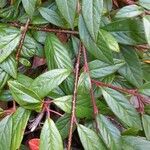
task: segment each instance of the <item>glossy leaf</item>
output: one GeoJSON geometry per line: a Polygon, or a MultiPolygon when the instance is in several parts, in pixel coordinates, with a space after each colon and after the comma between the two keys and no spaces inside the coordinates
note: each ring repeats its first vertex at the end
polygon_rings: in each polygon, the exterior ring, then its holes
{"type": "Polygon", "coordinates": [[[148,15],[147,15],[143,17],[143,21],[144,25],[145,35],[148,43],[150,46],[150,16],[148,15]]]}
{"type": "Polygon", "coordinates": [[[150,1],[148,0],[138,0],[138,3],[143,7],[149,10],[150,10],[150,1]]]}
{"type": "Polygon", "coordinates": [[[34,91],[42,98],[48,95],[48,93],[58,86],[59,85],[69,76],[70,72],[70,70],[64,69],[55,69],[50,71],[49,71],[45,73],[44,73],[36,78],[32,83],[31,86],[30,86],[33,91],[34,91]]]}
{"type": "Polygon", "coordinates": [[[150,121],[150,116],[145,114],[143,115],[142,116],[142,121],[145,134],[147,139],[150,140],[150,125],[149,127],[150,121]]]}
{"type": "Polygon", "coordinates": [[[61,136],[55,124],[52,119],[48,118],[45,122],[41,132],[40,139],[40,150],[63,150],[63,145],[62,141],[61,136]]]}
{"type": "Polygon", "coordinates": [[[9,81],[8,84],[13,97],[18,104],[23,107],[27,109],[31,109],[33,110],[40,111],[42,107],[42,102],[40,98],[37,94],[33,93],[35,92],[31,90],[23,85],[16,81],[9,81]]]}
{"type": "Polygon", "coordinates": [[[142,129],[141,128],[141,124],[140,117],[136,110],[135,109],[124,96],[120,93],[112,89],[106,88],[102,90],[103,95],[108,105],[116,116],[126,125],[132,128],[142,129]]]}
{"type": "Polygon", "coordinates": [[[76,11],[77,4],[77,0],[56,0],[56,4],[57,4],[59,10],[63,16],[70,25],[70,26],[73,30],[74,26],[74,22],[76,11]]]}
{"type": "Polygon", "coordinates": [[[120,9],[117,13],[115,17],[118,18],[126,18],[135,17],[143,13],[144,11],[145,10],[141,7],[136,5],[128,5],[130,6],[126,6],[120,9]]]}
{"type": "Polygon", "coordinates": [[[92,130],[84,126],[79,124],[77,129],[78,131],[79,136],[82,144],[85,150],[92,150],[90,149],[95,150],[106,150],[106,149],[102,141],[98,135],[92,130]]]}
{"type": "Polygon", "coordinates": [[[25,129],[30,115],[30,111],[20,107],[20,109],[19,107],[15,113],[14,113],[12,117],[13,121],[12,134],[11,146],[11,150],[19,149],[20,146],[22,141],[25,129]]]}
{"type": "Polygon", "coordinates": [[[100,134],[107,147],[108,148],[112,150],[120,150],[121,146],[121,137],[120,132],[106,117],[102,115],[98,115],[97,118],[98,126],[100,134]]]}
{"type": "Polygon", "coordinates": [[[101,17],[103,9],[103,0],[92,0],[86,1],[88,0],[83,0],[82,3],[82,12],[83,18],[85,22],[87,28],[91,36],[94,40],[95,41],[96,41],[98,34],[98,33],[100,26],[101,17]]]}
{"type": "Polygon", "coordinates": [[[73,68],[72,62],[70,56],[69,58],[69,54],[66,48],[65,47],[54,34],[49,34],[46,39],[45,48],[45,53],[48,66],[49,70],[56,68],[55,65],[59,67],[57,68],[64,68],[72,70],[73,68]]]}

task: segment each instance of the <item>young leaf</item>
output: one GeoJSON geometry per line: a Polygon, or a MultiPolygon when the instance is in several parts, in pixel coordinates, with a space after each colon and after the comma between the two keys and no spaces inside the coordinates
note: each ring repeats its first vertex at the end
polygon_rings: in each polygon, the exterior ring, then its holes
{"type": "Polygon", "coordinates": [[[85,150],[106,150],[106,147],[105,147],[103,142],[97,134],[92,130],[84,126],[79,124],[77,128],[80,139],[81,142],[85,150]]]}
{"type": "Polygon", "coordinates": [[[120,150],[121,148],[121,137],[120,132],[107,118],[102,115],[98,115],[97,117],[98,127],[103,140],[105,143],[108,149],[115,150],[120,150]]]}
{"type": "Polygon", "coordinates": [[[126,6],[120,9],[117,13],[115,17],[118,18],[126,18],[135,17],[143,13],[144,11],[145,10],[141,7],[136,5],[128,5],[130,6],[126,6]]]}
{"type": "Polygon", "coordinates": [[[37,0],[22,0],[22,3],[25,10],[27,14],[31,17],[33,16],[35,9],[35,7],[37,0]]]}
{"type": "Polygon", "coordinates": [[[48,66],[49,70],[57,68],[55,67],[55,63],[58,67],[59,68],[64,68],[72,70],[73,68],[72,62],[68,52],[64,46],[54,34],[49,34],[46,39],[45,46],[45,53],[48,66]]]}
{"type": "Polygon", "coordinates": [[[6,35],[2,37],[0,37],[0,42],[1,40],[0,47],[0,63],[1,63],[14,51],[18,44],[20,39],[20,35],[19,37],[18,33],[13,33],[15,34],[7,35],[6,35]]]}
{"type": "Polygon", "coordinates": [[[108,105],[116,116],[126,125],[132,128],[142,129],[141,128],[141,124],[140,117],[136,110],[135,109],[124,96],[120,93],[112,89],[107,88],[103,88],[105,89],[102,89],[102,92],[105,99],[108,105]]]}
{"type": "Polygon", "coordinates": [[[13,97],[18,104],[23,107],[27,109],[36,110],[36,111],[40,111],[42,106],[42,102],[39,96],[33,92],[33,91],[28,88],[27,88],[23,85],[16,81],[9,81],[8,84],[13,97]]]}
{"type": "Polygon", "coordinates": [[[55,69],[50,71],[49,71],[43,74],[38,77],[32,82],[31,86],[30,86],[33,91],[34,91],[42,98],[48,95],[50,91],[51,91],[63,82],[69,75],[71,71],[66,69],[55,69]]]}
{"type": "Polygon", "coordinates": [[[94,40],[95,41],[96,41],[98,34],[98,33],[100,26],[100,22],[103,9],[103,0],[82,0],[82,12],[83,18],[85,22],[87,28],[91,36],[94,40]]]}
{"type": "Polygon", "coordinates": [[[150,116],[145,114],[143,115],[142,116],[142,121],[145,134],[147,139],[150,140],[150,125],[149,127],[150,123],[150,116]]]}
{"type": "Polygon", "coordinates": [[[18,77],[17,76],[17,64],[15,59],[14,56],[10,55],[7,59],[6,57],[6,60],[1,63],[0,64],[0,68],[1,68],[11,76],[14,78],[18,77]]]}
{"type": "Polygon", "coordinates": [[[41,132],[40,139],[40,150],[63,150],[63,144],[60,133],[59,132],[55,124],[52,119],[48,118],[45,122],[41,132]]]}
{"type": "Polygon", "coordinates": [[[150,141],[146,140],[144,137],[140,137],[139,135],[139,137],[129,136],[122,136],[122,142],[123,140],[122,145],[123,150],[149,150],[150,146],[150,141]]]}
{"type": "Polygon", "coordinates": [[[12,132],[12,117],[9,115],[7,116],[3,119],[0,121],[0,150],[11,150],[11,146],[12,132]]]}
{"type": "Polygon", "coordinates": [[[23,138],[24,133],[27,123],[28,120],[30,115],[30,111],[20,107],[20,109],[19,107],[15,113],[14,113],[12,117],[13,121],[12,134],[11,146],[11,150],[14,150],[19,149],[19,148],[21,144],[21,142],[23,138]]]}
{"type": "Polygon", "coordinates": [[[143,17],[143,21],[145,33],[146,38],[149,45],[150,45],[150,16],[148,15],[147,15],[143,17]]]}
{"type": "Polygon", "coordinates": [[[74,26],[74,22],[76,11],[77,4],[77,0],[56,0],[56,4],[57,4],[59,10],[63,16],[70,25],[70,26],[73,30],[74,26]]]}
{"type": "Polygon", "coordinates": [[[126,46],[127,47],[122,47],[121,50],[123,56],[126,63],[125,66],[124,66],[119,69],[119,73],[123,76],[131,83],[137,87],[141,86],[143,83],[143,75],[141,65],[138,57],[135,51],[136,50],[130,47],[126,46]]]}

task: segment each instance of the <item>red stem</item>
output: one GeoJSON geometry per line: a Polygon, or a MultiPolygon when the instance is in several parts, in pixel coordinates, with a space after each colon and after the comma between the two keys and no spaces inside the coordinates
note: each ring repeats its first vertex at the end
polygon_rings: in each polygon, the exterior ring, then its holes
{"type": "Polygon", "coordinates": [[[93,107],[93,109],[94,113],[93,111],[94,115],[93,113],[94,117],[96,126],[96,130],[98,131],[98,125],[96,119],[96,117],[98,113],[98,108],[97,108],[95,99],[94,95],[94,91],[92,85],[92,81],[90,75],[89,67],[88,66],[87,57],[86,50],[84,46],[82,46],[83,53],[84,59],[84,65],[85,69],[84,67],[85,70],[84,71],[88,73],[90,80],[91,84],[90,93],[91,100],[93,107]]]}
{"type": "Polygon", "coordinates": [[[49,109],[49,111],[55,114],[57,114],[57,115],[62,117],[63,115],[56,111],[49,109]]]}
{"type": "Polygon", "coordinates": [[[72,101],[72,110],[70,123],[69,136],[68,141],[68,145],[67,150],[71,150],[72,137],[73,127],[74,123],[76,123],[76,119],[75,110],[76,106],[77,92],[77,88],[79,76],[79,68],[80,62],[81,48],[81,44],[79,50],[76,64],[75,69],[75,78],[74,89],[72,101]]]}

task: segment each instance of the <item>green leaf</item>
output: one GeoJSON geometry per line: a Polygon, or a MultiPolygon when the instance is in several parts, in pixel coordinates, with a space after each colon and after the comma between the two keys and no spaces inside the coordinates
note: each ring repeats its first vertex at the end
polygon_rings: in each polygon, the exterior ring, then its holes
{"type": "Polygon", "coordinates": [[[55,124],[52,119],[48,118],[45,122],[41,132],[40,139],[40,150],[63,150],[63,144],[60,133],[59,132],[55,124]]]}
{"type": "Polygon", "coordinates": [[[79,31],[80,37],[83,43],[87,49],[89,53],[90,53],[96,58],[105,62],[109,63],[113,63],[112,51],[109,49],[107,41],[105,41],[105,38],[101,32],[102,31],[99,31],[97,39],[97,42],[94,42],[94,41],[89,34],[88,29],[87,30],[86,25],[84,21],[82,16],[80,16],[79,19],[79,31]]]}
{"type": "Polygon", "coordinates": [[[13,99],[12,95],[11,94],[10,90],[2,90],[4,91],[0,92],[0,101],[9,102],[7,101],[12,101],[13,99]]]}
{"type": "Polygon", "coordinates": [[[54,34],[49,34],[46,39],[45,46],[45,53],[48,66],[49,70],[57,68],[54,66],[57,65],[59,69],[60,68],[64,68],[72,70],[73,69],[73,65],[70,56],[69,58],[69,54],[67,50],[64,46],[54,34]]]}
{"type": "Polygon", "coordinates": [[[119,43],[129,45],[133,45],[144,44],[145,42],[145,37],[143,24],[141,20],[137,18],[136,19],[132,18],[133,19],[120,19],[113,21],[106,25],[101,28],[111,33],[115,38],[118,42],[119,43]]]}
{"type": "Polygon", "coordinates": [[[139,88],[139,92],[145,95],[150,96],[150,82],[144,84],[139,88]]]}
{"type": "Polygon", "coordinates": [[[105,99],[108,105],[116,116],[126,125],[132,128],[142,129],[141,128],[141,124],[140,117],[136,110],[135,109],[124,96],[120,93],[112,89],[107,88],[103,88],[105,89],[102,89],[102,92],[105,99]]]}
{"type": "Polygon", "coordinates": [[[73,30],[74,26],[74,22],[76,13],[77,1],[78,0],[56,0],[56,4],[57,4],[59,10],[63,16],[70,25],[70,26],[73,30]]]}
{"type": "Polygon", "coordinates": [[[138,57],[136,53],[134,48],[128,47],[126,46],[125,48],[125,46],[121,48],[121,51],[123,56],[126,63],[124,67],[122,67],[119,69],[119,73],[123,76],[132,84],[137,87],[141,86],[143,83],[143,75],[141,65],[138,57]]]}
{"type": "Polygon", "coordinates": [[[12,134],[11,146],[11,150],[14,150],[19,149],[20,146],[22,141],[25,129],[30,115],[30,111],[29,110],[25,110],[24,108],[19,107],[15,113],[14,113],[12,117],[13,121],[12,134]]]}
{"type": "Polygon", "coordinates": [[[106,150],[106,148],[103,143],[99,136],[92,130],[84,126],[79,124],[77,129],[78,131],[78,135],[79,133],[80,140],[85,150],[106,150]]]}
{"type": "Polygon", "coordinates": [[[100,26],[100,22],[103,9],[103,0],[82,0],[82,12],[83,18],[85,22],[87,28],[91,36],[94,40],[95,41],[96,41],[98,34],[98,33],[100,26]]]}
{"type": "Polygon", "coordinates": [[[99,131],[102,137],[102,138],[106,145],[108,149],[115,150],[120,150],[121,148],[121,137],[120,132],[106,117],[102,115],[98,115],[97,118],[98,125],[99,131]]]}
{"type": "Polygon", "coordinates": [[[139,5],[140,5],[145,8],[149,10],[150,10],[150,1],[148,0],[138,0],[139,5]]]}
{"type": "Polygon", "coordinates": [[[63,139],[67,138],[68,134],[69,136],[70,121],[70,115],[64,114],[66,115],[64,115],[61,117],[56,121],[56,125],[59,131],[62,138],[63,139]]]}
{"type": "Polygon", "coordinates": [[[0,68],[0,89],[2,89],[3,88],[10,77],[7,73],[0,68]]]}
{"type": "Polygon", "coordinates": [[[123,140],[122,145],[123,150],[149,150],[150,146],[150,141],[147,141],[144,137],[140,137],[139,135],[139,137],[129,136],[122,136],[122,142],[123,140]]]}
{"type": "Polygon", "coordinates": [[[25,10],[27,14],[31,17],[32,17],[34,13],[37,0],[22,0],[22,3],[25,10]]]}
{"type": "Polygon", "coordinates": [[[18,36],[18,33],[13,33],[15,34],[7,35],[6,35],[2,37],[0,35],[0,42],[1,40],[0,47],[0,63],[1,63],[14,51],[18,44],[20,39],[20,36],[18,36]]]}
{"type": "Polygon", "coordinates": [[[143,17],[143,21],[145,33],[146,38],[149,45],[150,45],[150,16],[148,15],[147,15],[143,17]]]}
{"type": "Polygon", "coordinates": [[[133,5],[126,6],[122,8],[116,13],[115,17],[118,18],[128,18],[135,17],[143,13],[144,11],[145,10],[141,7],[133,4],[133,5]]]}
{"type": "Polygon", "coordinates": [[[121,60],[115,59],[114,61],[114,65],[111,65],[106,63],[99,60],[95,60],[89,63],[90,75],[92,78],[99,78],[104,77],[113,73],[114,73],[121,67],[125,64],[123,60],[121,60]]]}
{"type": "Polygon", "coordinates": [[[0,68],[1,68],[11,76],[14,78],[18,77],[17,76],[17,64],[15,59],[14,56],[11,55],[5,59],[6,60],[1,63],[0,64],[0,68]]]}
{"type": "Polygon", "coordinates": [[[70,70],[64,69],[55,69],[50,71],[49,71],[41,75],[34,80],[30,87],[32,87],[30,88],[34,91],[42,98],[48,95],[50,91],[51,91],[59,85],[69,76],[70,72],[70,70]]]}
{"type": "Polygon", "coordinates": [[[12,117],[9,115],[7,116],[0,121],[0,150],[9,150],[11,149],[11,145],[12,131],[12,117]]]}
{"type": "Polygon", "coordinates": [[[150,125],[149,127],[150,123],[150,116],[145,114],[143,115],[142,116],[142,121],[145,134],[147,139],[150,140],[150,125]]]}
{"type": "Polygon", "coordinates": [[[9,81],[8,84],[13,97],[18,104],[24,108],[33,110],[40,111],[42,107],[42,102],[39,96],[36,94],[31,90],[23,85],[16,81],[9,81]]]}
{"type": "Polygon", "coordinates": [[[58,12],[57,9],[47,8],[42,7],[38,9],[40,10],[39,11],[43,18],[47,20],[49,22],[57,26],[63,27],[66,26],[64,20],[63,19],[58,12]]]}

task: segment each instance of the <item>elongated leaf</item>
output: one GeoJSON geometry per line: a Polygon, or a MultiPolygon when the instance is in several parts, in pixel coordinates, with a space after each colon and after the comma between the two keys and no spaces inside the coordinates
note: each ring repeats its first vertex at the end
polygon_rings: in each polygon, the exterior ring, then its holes
{"type": "Polygon", "coordinates": [[[10,115],[8,116],[7,116],[3,119],[0,121],[0,150],[9,150],[11,149],[11,145],[12,131],[12,119],[10,115]]]}
{"type": "Polygon", "coordinates": [[[135,51],[136,50],[130,47],[122,47],[121,51],[126,63],[126,65],[125,66],[120,68],[119,71],[119,73],[123,76],[131,83],[137,87],[141,86],[143,82],[143,77],[141,65],[137,55],[135,51]]]}
{"type": "Polygon", "coordinates": [[[30,111],[20,107],[20,109],[19,107],[15,113],[14,113],[12,117],[13,121],[12,134],[11,146],[11,150],[14,150],[19,149],[19,148],[21,144],[21,142],[23,138],[24,133],[27,123],[28,120],[30,115],[30,111]]]}
{"type": "Polygon", "coordinates": [[[85,150],[106,150],[106,148],[103,143],[99,136],[92,130],[84,126],[79,124],[77,129],[78,131],[79,136],[82,144],[85,150]]]}
{"type": "Polygon", "coordinates": [[[56,9],[54,10],[50,8],[46,8],[42,7],[38,9],[40,10],[39,11],[43,18],[44,18],[49,22],[57,26],[64,27],[65,26],[64,21],[58,13],[56,9]]]}
{"type": "Polygon", "coordinates": [[[112,150],[120,150],[121,146],[121,138],[120,131],[108,120],[107,119],[107,118],[102,115],[98,115],[97,117],[98,127],[103,140],[108,148],[112,150]]]}
{"type": "Polygon", "coordinates": [[[23,85],[16,81],[9,81],[8,84],[13,97],[18,104],[23,107],[27,109],[31,109],[33,110],[40,111],[42,107],[42,102],[39,96],[33,92],[33,91],[28,88],[27,88],[23,85]]]}
{"type": "Polygon", "coordinates": [[[32,17],[35,10],[35,7],[37,0],[22,0],[23,6],[27,14],[31,17],[32,17]]]}
{"type": "Polygon", "coordinates": [[[128,45],[132,45],[143,44],[145,43],[145,39],[143,23],[141,22],[142,21],[136,18],[137,19],[132,18],[134,19],[121,19],[113,21],[112,22],[108,24],[101,28],[103,29],[110,32],[115,38],[119,43],[128,45]]]}
{"type": "Polygon", "coordinates": [[[97,39],[97,40],[96,44],[93,39],[91,37],[89,33],[85,23],[82,16],[80,16],[79,19],[79,31],[80,37],[83,43],[87,49],[89,53],[90,53],[98,59],[108,63],[113,63],[112,51],[109,49],[108,45],[105,40],[105,39],[100,31],[99,32],[97,39]]]}
{"type": "Polygon", "coordinates": [[[11,54],[7,59],[0,64],[0,68],[1,68],[11,76],[14,78],[18,77],[17,76],[17,64],[15,59],[13,55],[12,57],[11,54]]]}
{"type": "Polygon", "coordinates": [[[49,34],[46,39],[45,48],[45,53],[48,66],[49,70],[57,68],[54,66],[57,65],[59,69],[60,68],[62,68],[71,69],[69,70],[73,69],[73,65],[72,64],[70,56],[69,58],[69,54],[68,52],[64,46],[58,39],[54,34],[49,34]]]}
{"type": "Polygon", "coordinates": [[[148,15],[147,15],[143,17],[144,28],[147,41],[150,46],[150,16],[148,15]]]}
{"type": "Polygon", "coordinates": [[[138,0],[138,3],[143,7],[149,10],[150,10],[150,1],[148,0],[138,0]]]}
{"type": "Polygon", "coordinates": [[[0,63],[1,63],[14,51],[18,44],[20,37],[19,35],[18,37],[18,33],[15,33],[11,35],[7,35],[3,37],[0,37],[0,42],[1,40],[0,47],[0,63]]]}
{"type": "Polygon", "coordinates": [[[144,137],[140,137],[128,136],[123,136],[122,139],[123,143],[122,141],[122,146],[123,150],[149,150],[150,146],[150,141],[147,141],[144,137]]]}
{"type": "Polygon", "coordinates": [[[142,121],[145,134],[147,139],[150,140],[150,125],[149,127],[150,123],[150,116],[145,114],[146,115],[142,115],[142,121]]]}
{"type": "Polygon", "coordinates": [[[116,72],[121,67],[125,64],[123,60],[114,60],[114,65],[111,65],[106,63],[99,60],[95,60],[89,63],[90,74],[92,78],[99,78],[104,77],[111,74],[116,72]]]}
{"type": "Polygon", "coordinates": [[[63,145],[61,137],[59,132],[55,124],[52,119],[48,118],[45,122],[41,132],[40,139],[40,150],[63,150],[63,145]]]}
{"type": "Polygon", "coordinates": [[[87,28],[92,38],[96,41],[98,34],[98,33],[100,26],[100,22],[103,9],[103,0],[83,0],[82,3],[82,14],[87,28]]]}
{"type": "Polygon", "coordinates": [[[56,4],[57,4],[59,10],[63,16],[70,25],[70,26],[73,30],[74,26],[74,22],[76,11],[77,4],[77,0],[56,0],[56,4]]]}
{"type": "Polygon", "coordinates": [[[145,10],[141,7],[136,5],[128,5],[130,6],[126,6],[120,9],[117,13],[115,17],[118,18],[126,18],[135,17],[143,13],[144,11],[145,10]]]}
{"type": "Polygon", "coordinates": [[[64,81],[69,75],[70,74],[70,70],[64,69],[55,69],[50,71],[49,71],[41,75],[34,80],[30,87],[31,87],[33,91],[34,91],[42,98],[48,95],[50,91],[51,91],[64,81]]]}
{"type": "Polygon", "coordinates": [[[141,128],[141,123],[139,115],[135,109],[124,96],[120,93],[112,89],[106,88],[102,90],[103,95],[108,105],[117,117],[126,125],[132,128],[142,129],[141,128]]]}

